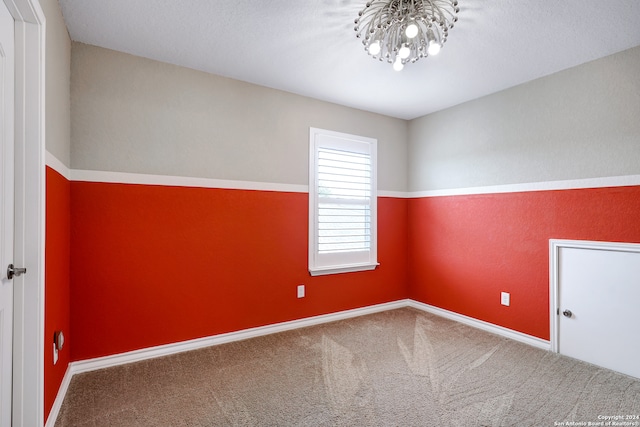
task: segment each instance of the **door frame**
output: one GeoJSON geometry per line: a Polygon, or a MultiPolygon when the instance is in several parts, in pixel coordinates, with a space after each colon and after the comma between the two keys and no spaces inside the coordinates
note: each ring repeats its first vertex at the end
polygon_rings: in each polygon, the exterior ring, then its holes
{"type": "Polygon", "coordinates": [[[13,396],[13,427],[44,426],[44,282],[45,190],[44,158],[45,148],[45,42],[46,38],[45,15],[38,0],[3,0],[15,20],[15,185],[15,196],[16,214],[14,262],[28,268],[28,273],[21,277],[22,281],[14,282],[13,396]]]}
{"type": "Polygon", "coordinates": [[[550,343],[552,352],[559,353],[559,322],[558,318],[559,314],[559,299],[560,273],[559,269],[560,265],[559,255],[562,248],[570,248],[600,250],[631,252],[636,252],[640,253],[640,244],[636,243],[612,242],[577,240],[569,240],[549,239],[550,254],[549,258],[550,264],[549,273],[550,271],[550,305],[550,343]]]}

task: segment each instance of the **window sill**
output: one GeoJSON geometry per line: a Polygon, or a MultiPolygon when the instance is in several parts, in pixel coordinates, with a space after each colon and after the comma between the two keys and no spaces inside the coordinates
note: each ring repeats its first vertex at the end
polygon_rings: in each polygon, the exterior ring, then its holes
{"type": "Polygon", "coordinates": [[[340,266],[334,266],[315,268],[310,268],[309,271],[311,276],[315,276],[335,274],[355,272],[375,270],[380,263],[368,263],[366,264],[356,264],[340,266]]]}

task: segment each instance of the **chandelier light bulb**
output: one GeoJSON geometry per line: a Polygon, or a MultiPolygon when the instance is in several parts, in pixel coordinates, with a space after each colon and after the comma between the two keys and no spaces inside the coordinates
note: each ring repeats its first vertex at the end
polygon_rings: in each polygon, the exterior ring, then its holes
{"type": "Polygon", "coordinates": [[[373,55],[374,56],[380,53],[381,49],[381,45],[379,41],[377,40],[375,41],[369,45],[368,50],[369,54],[373,55]]]}
{"type": "Polygon", "coordinates": [[[393,69],[396,71],[400,71],[404,68],[404,64],[403,64],[401,59],[398,57],[394,63],[393,65],[393,69]]]}
{"type": "Polygon", "coordinates": [[[428,54],[432,56],[436,55],[440,52],[441,48],[441,45],[435,41],[431,41],[429,44],[428,51],[427,49],[428,54]]]}
{"type": "Polygon", "coordinates": [[[405,35],[410,39],[414,38],[418,35],[419,29],[415,22],[411,22],[407,27],[405,31],[405,35]]]}
{"type": "Polygon", "coordinates": [[[406,59],[410,56],[411,52],[411,49],[405,44],[404,43],[400,49],[399,49],[398,53],[398,57],[402,59],[406,59]]]}

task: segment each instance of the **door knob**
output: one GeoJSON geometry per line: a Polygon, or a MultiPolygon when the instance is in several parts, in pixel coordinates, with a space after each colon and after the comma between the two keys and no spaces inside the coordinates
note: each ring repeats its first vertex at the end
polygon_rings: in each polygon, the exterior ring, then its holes
{"type": "Polygon", "coordinates": [[[572,312],[569,310],[567,309],[562,312],[562,314],[566,317],[571,318],[572,316],[572,312]]]}
{"type": "Polygon", "coordinates": [[[9,264],[8,268],[7,269],[7,278],[9,279],[13,279],[13,277],[17,277],[22,275],[23,274],[27,272],[26,268],[15,268],[13,264],[9,264]]]}

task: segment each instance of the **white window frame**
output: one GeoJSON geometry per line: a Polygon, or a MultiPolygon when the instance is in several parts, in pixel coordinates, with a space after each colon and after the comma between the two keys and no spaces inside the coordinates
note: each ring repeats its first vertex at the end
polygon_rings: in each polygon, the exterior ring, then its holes
{"type": "Polygon", "coordinates": [[[310,128],[309,181],[309,271],[312,276],[372,270],[378,266],[377,257],[377,139],[314,128],[310,128]],[[318,152],[320,148],[336,149],[370,155],[371,166],[370,213],[371,218],[370,227],[370,249],[365,251],[326,253],[321,254],[318,250],[318,208],[319,204],[318,189],[318,152]]]}

